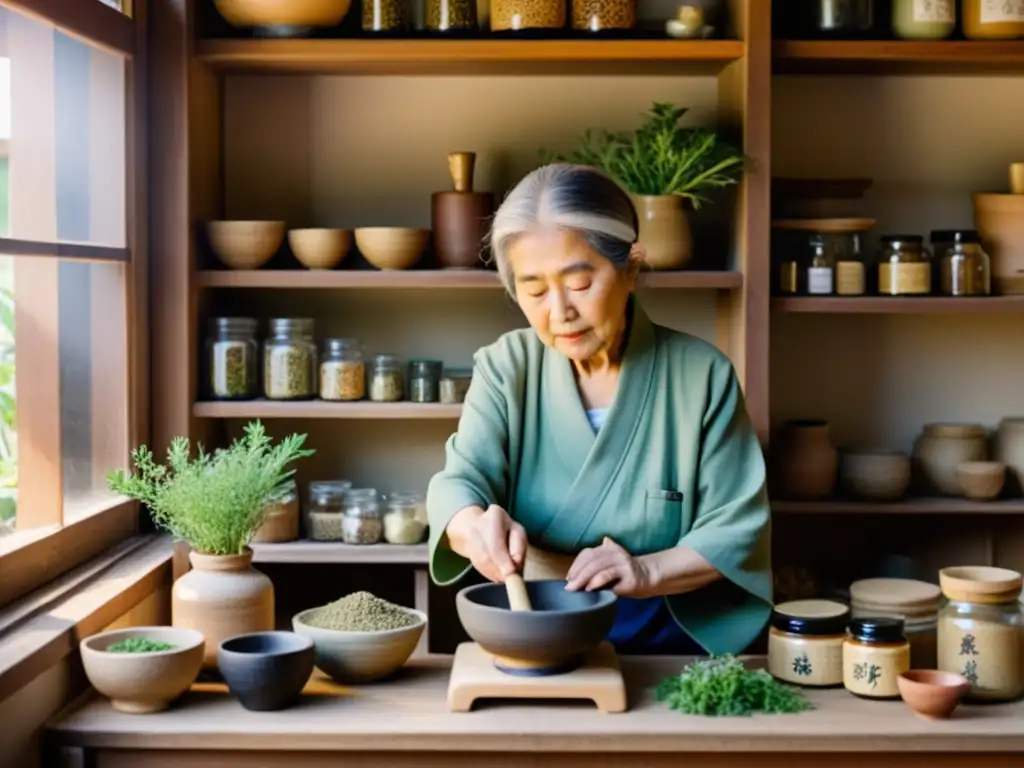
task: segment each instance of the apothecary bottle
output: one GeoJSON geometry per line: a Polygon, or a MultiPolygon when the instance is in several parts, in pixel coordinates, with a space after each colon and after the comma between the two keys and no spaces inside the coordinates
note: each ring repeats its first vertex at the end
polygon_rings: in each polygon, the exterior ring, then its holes
{"type": "Polygon", "coordinates": [[[572,0],[572,25],[574,29],[583,31],[596,32],[607,30],[630,30],[636,25],[636,0],[572,0]]]}
{"type": "Polygon", "coordinates": [[[442,367],[441,361],[425,360],[414,360],[409,362],[409,399],[414,402],[421,403],[437,402],[439,398],[439,390],[442,367]]]}
{"type": "Polygon", "coordinates": [[[408,16],[405,0],[363,0],[362,11],[362,29],[366,32],[402,32],[407,28],[408,16]]]}
{"type": "Polygon", "coordinates": [[[326,340],[324,351],[320,364],[320,399],[332,401],[356,401],[364,398],[366,391],[366,371],[362,352],[358,342],[352,339],[334,338],[326,340]]]}
{"type": "Polygon", "coordinates": [[[478,27],[476,0],[426,0],[425,9],[425,28],[432,32],[449,33],[477,31],[478,27]]]}
{"type": "Polygon", "coordinates": [[[369,398],[376,402],[392,402],[401,401],[404,397],[404,376],[400,362],[396,356],[388,354],[380,354],[374,357],[369,383],[369,398]]]}
{"type": "Polygon", "coordinates": [[[375,488],[352,488],[345,492],[343,499],[342,524],[342,540],[348,544],[366,545],[379,543],[383,537],[383,525],[378,494],[375,488]]]}
{"type": "Polygon", "coordinates": [[[843,685],[849,692],[862,697],[878,699],[899,698],[898,676],[910,669],[910,645],[905,635],[903,619],[893,617],[856,618],[849,623],[843,646],[843,685]]]}
{"type": "Polygon", "coordinates": [[[825,239],[822,235],[812,235],[808,242],[809,248],[807,270],[807,292],[811,295],[830,295],[834,293],[835,283],[835,263],[834,254],[826,248],[825,239]]]}
{"type": "Polygon", "coordinates": [[[947,38],[954,32],[956,25],[956,0],[892,0],[892,29],[897,37],[908,40],[939,40],[947,38]]]}
{"type": "Polygon", "coordinates": [[[206,347],[208,364],[207,389],[210,397],[219,400],[243,400],[255,398],[258,394],[258,362],[257,322],[254,318],[232,317],[219,317],[210,320],[206,347]]]}
{"type": "Polygon", "coordinates": [[[313,338],[314,320],[307,318],[275,318],[270,321],[270,335],[264,344],[264,391],[267,398],[277,400],[297,400],[314,398],[317,392],[317,349],[313,338]]]}
{"type": "Polygon", "coordinates": [[[424,496],[418,493],[396,492],[388,493],[383,517],[384,537],[388,543],[403,545],[417,544],[422,541],[427,529],[427,521],[424,496]]]}
{"type": "Polygon", "coordinates": [[[304,523],[307,537],[313,540],[324,541],[342,541],[342,519],[344,495],[353,486],[349,480],[311,481],[307,489],[308,498],[304,523]]]}
{"type": "Polygon", "coordinates": [[[990,258],[981,245],[979,233],[974,230],[958,230],[950,233],[950,241],[941,253],[937,251],[940,293],[950,296],[982,296],[991,294],[990,258]]]}
{"type": "Polygon", "coordinates": [[[939,669],[966,677],[972,685],[969,699],[1000,702],[1014,700],[1021,694],[1024,659],[1022,655],[1022,608],[1018,601],[1021,591],[1021,575],[1008,569],[986,567],[946,568],[939,574],[944,600],[938,616],[937,652],[939,669]]]}
{"type": "Polygon", "coordinates": [[[915,235],[891,235],[882,237],[878,260],[878,289],[880,294],[897,296],[906,295],[926,295],[932,292],[932,269],[931,254],[923,244],[923,237],[915,235]]]}
{"type": "Polygon", "coordinates": [[[490,27],[492,32],[512,32],[524,30],[557,30],[566,27],[566,0],[492,0],[490,7],[490,27]]]}

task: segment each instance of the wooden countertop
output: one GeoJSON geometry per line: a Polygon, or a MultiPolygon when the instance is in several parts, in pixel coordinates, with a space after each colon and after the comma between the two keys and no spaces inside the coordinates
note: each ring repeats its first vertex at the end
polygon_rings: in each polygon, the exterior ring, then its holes
{"type": "Polygon", "coordinates": [[[92,692],[63,712],[48,727],[48,738],[59,744],[99,748],[157,750],[393,751],[644,752],[1004,752],[1024,750],[1024,704],[962,705],[949,721],[933,723],[916,718],[902,701],[876,702],[861,700],[840,689],[807,692],[816,709],[802,714],[727,718],[683,716],[653,699],[653,686],[662,678],[680,670],[687,658],[622,658],[630,696],[630,711],[619,714],[602,714],[589,703],[487,703],[468,713],[450,713],[447,708],[448,661],[429,660],[406,668],[398,679],[351,689],[336,685],[315,673],[299,706],[275,713],[249,713],[219,685],[197,685],[169,711],[150,715],[121,714],[92,692]]]}

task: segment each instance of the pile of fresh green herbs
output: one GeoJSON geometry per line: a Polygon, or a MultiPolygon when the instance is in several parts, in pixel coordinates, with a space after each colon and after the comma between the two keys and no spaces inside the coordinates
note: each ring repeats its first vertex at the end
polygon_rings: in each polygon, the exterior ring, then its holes
{"type": "Polygon", "coordinates": [[[175,437],[170,446],[166,466],[157,464],[151,451],[143,446],[132,452],[135,474],[117,470],[107,475],[108,485],[113,491],[139,500],[148,507],[156,526],[189,543],[199,553],[213,555],[241,554],[264,521],[270,504],[282,500],[292,489],[290,481],[295,471],[287,467],[297,459],[312,455],[315,451],[302,449],[306,435],[290,435],[275,445],[258,419],[246,425],[243,436],[226,448],[208,454],[199,446],[193,459],[189,440],[175,437]]]}
{"type": "Polygon", "coordinates": [[[141,637],[128,638],[108,646],[105,651],[115,653],[141,653],[167,651],[175,648],[176,646],[167,642],[156,641],[141,637]]]}
{"type": "Polygon", "coordinates": [[[542,163],[567,162],[592,166],[606,173],[632,194],[656,196],[677,195],[689,200],[695,209],[705,202],[710,202],[710,192],[738,183],[748,162],[743,153],[723,140],[715,129],[695,127],[680,127],[678,123],[689,109],[655,101],[651,110],[643,113],[644,121],[635,132],[620,132],[589,129],[581,137],[577,149],[568,154],[558,154],[542,148],[539,153],[542,163]]]}
{"type": "Polygon", "coordinates": [[[766,670],[748,670],[740,660],[731,655],[721,655],[699,660],[685,667],[682,673],[663,680],[656,689],[656,699],[667,703],[670,708],[685,714],[713,716],[747,716],[757,712],[772,714],[785,713],[797,713],[813,708],[798,690],[774,679],[766,670]]]}

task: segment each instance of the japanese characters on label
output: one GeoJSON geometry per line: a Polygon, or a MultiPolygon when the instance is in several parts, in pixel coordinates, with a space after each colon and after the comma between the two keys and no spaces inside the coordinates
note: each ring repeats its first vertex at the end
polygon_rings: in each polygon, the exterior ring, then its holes
{"type": "Polygon", "coordinates": [[[982,24],[992,23],[1024,21],[1024,0],[982,0],[980,20],[982,24]]]}
{"type": "Polygon", "coordinates": [[[955,7],[954,0],[914,0],[913,16],[914,22],[955,22],[955,7]]]}

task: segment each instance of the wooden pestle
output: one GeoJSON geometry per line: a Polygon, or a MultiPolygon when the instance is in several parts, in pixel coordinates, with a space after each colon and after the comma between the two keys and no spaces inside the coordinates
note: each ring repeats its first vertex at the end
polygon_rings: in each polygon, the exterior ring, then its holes
{"type": "Polygon", "coordinates": [[[510,608],[513,611],[532,611],[532,607],[524,579],[520,573],[514,573],[505,578],[505,582],[510,608]]]}

